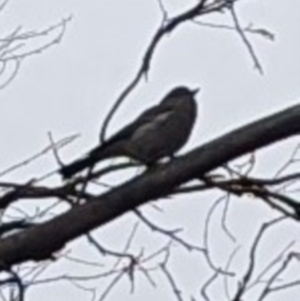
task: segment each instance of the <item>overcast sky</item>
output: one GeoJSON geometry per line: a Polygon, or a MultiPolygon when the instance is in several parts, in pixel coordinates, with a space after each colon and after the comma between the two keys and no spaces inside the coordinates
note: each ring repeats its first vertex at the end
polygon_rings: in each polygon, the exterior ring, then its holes
{"type": "MultiPolygon", "coordinates": [[[[0,17],[1,35],[20,25],[27,31],[42,29],[72,15],[72,19],[60,44],[25,61],[17,77],[8,87],[0,91],[0,136],[2,141],[0,151],[0,170],[4,169],[30,156],[44,148],[49,143],[47,133],[51,131],[56,139],[77,133],[81,134],[80,138],[60,152],[62,159],[67,162],[82,154],[97,143],[101,123],[116,98],[133,77],[140,65],[143,54],[155,31],[161,23],[162,15],[157,1],[125,0],[84,1],[74,0],[12,0],[0,17]]],[[[147,107],[158,102],[164,94],[177,85],[186,85],[192,88],[201,87],[201,92],[198,96],[199,108],[199,118],[190,141],[182,152],[248,122],[299,102],[300,98],[300,35],[299,0],[244,0],[235,7],[242,25],[266,29],[275,34],[274,42],[254,34],[248,36],[265,72],[262,77],[253,67],[253,62],[239,36],[233,30],[213,29],[189,23],[181,26],[160,44],[153,58],[147,81],[143,80],[119,110],[109,129],[110,134],[134,118],[147,107]]],[[[218,195],[203,194],[188,197],[188,205],[184,202],[163,202],[166,214],[157,213],[156,220],[170,228],[185,227],[186,237],[201,246],[203,226],[201,220],[207,213],[211,200],[218,195]],[[208,201],[199,208],[199,199],[208,201]]],[[[178,281],[188,297],[193,294],[200,300],[198,288],[209,275],[209,270],[201,256],[175,252],[173,266],[175,275],[179,275],[178,281]]],[[[113,292],[107,300],[161,300],[174,298],[165,284],[154,290],[142,276],[136,284],[136,293],[130,296],[127,278],[113,292]]],[[[273,212],[265,208],[257,210],[255,206],[244,206],[236,204],[229,216],[238,236],[242,224],[243,234],[255,235],[248,212],[261,218],[272,216],[273,212]],[[243,216],[244,223],[235,220],[237,211],[238,217],[243,216]]],[[[104,228],[100,234],[104,242],[121,250],[135,221],[129,215],[104,228]]],[[[7,176],[5,180],[17,180],[23,182],[57,168],[53,155],[49,155],[33,164],[7,176]]],[[[62,283],[45,290],[43,286],[39,292],[44,291],[43,300],[88,300],[87,294],[68,284],[62,283]]],[[[259,172],[274,172],[279,166],[274,164],[287,157],[295,144],[295,140],[280,148],[276,148],[276,156],[270,151],[263,152],[259,172]]],[[[164,0],[164,4],[171,17],[191,6],[194,1],[164,0]]],[[[201,20],[220,24],[232,24],[230,15],[226,13],[201,20]]],[[[160,240],[149,232],[153,248],[160,240]]],[[[218,253],[215,258],[221,263],[229,254],[225,252],[224,258],[218,253]]],[[[31,300],[40,300],[40,296],[32,290],[31,300]]],[[[85,256],[86,248],[78,247],[77,253],[85,256]]],[[[139,246],[148,244],[141,234],[139,246]]],[[[229,244],[225,237],[221,244],[229,244]]],[[[58,264],[54,271],[62,271],[58,264]]],[[[163,281],[159,275],[158,282],[163,281]]]]}

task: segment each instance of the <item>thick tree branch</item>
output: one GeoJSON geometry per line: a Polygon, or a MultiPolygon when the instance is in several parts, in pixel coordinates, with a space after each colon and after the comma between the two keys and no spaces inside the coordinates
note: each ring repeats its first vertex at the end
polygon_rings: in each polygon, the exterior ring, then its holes
{"type": "Polygon", "coordinates": [[[278,141],[300,133],[300,104],[240,128],[197,148],[185,155],[173,160],[169,164],[164,164],[133,179],[106,193],[96,197],[85,205],[75,207],[67,212],[47,222],[7,237],[0,242],[0,257],[3,265],[8,266],[30,260],[37,260],[49,258],[51,254],[61,248],[68,242],[102,225],[143,204],[170,194],[177,187],[193,179],[198,178],[229,161],[278,141]]]}

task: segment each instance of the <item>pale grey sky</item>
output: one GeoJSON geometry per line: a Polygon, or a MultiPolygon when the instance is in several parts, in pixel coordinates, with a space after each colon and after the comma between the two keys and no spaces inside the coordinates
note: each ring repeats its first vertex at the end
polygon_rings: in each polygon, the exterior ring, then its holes
{"type": "MultiPolygon", "coordinates": [[[[62,159],[67,162],[80,155],[98,142],[99,129],[105,115],[118,95],[136,73],[147,45],[161,21],[162,16],[157,0],[148,1],[132,0],[123,1],[35,0],[12,1],[0,17],[1,31],[6,32],[20,25],[26,30],[42,29],[67,17],[73,15],[61,44],[26,61],[15,80],[4,90],[0,91],[0,137],[3,142],[0,150],[1,170],[39,151],[48,144],[47,132],[51,131],[56,139],[76,133],[81,133],[81,138],[60,152],[62,159]]],[[[264,69],[264,77],[253,69],[253,63],[244,45],[235,31],[218,30],[187,23],[163,40],[155,53],[147,82],[143,81],[122,106],[111,125],[110,133],[119,128],[148,106],[157,102],[172,87],[179,84],[202,88],[199,98],[199,119],[190,141],[183,152],[240,125],[298,102],[300,98],[300,52],[299,19],[300,3],[295,0],[242,0],[236,7],[242,25],[266,29],[276,34],[274,43],[257,35],[248,36],[264,69]]],[[[184,201],[162,201],[165,214],[158,213],[148,208],[157,222],[171,228],[184,227],[185,238],[201,245],[203,236],[203,220],[213,200],[218,194],[204,193],[187,197],[188,204],[184,201]]],[[[185,289],[187,299],[192,294],[200,300],[199,287],[211,274],[202,256],[187,253],[177,248],[174,252],[171,265],[180,287],[185,289]]],[[[123,280],[106,300],[174,300],[161,275],[156,277],[157,288],[153,289],[144,277],[138,274],[135,294],[131,296],[128,278],[123,280]]],[[[253,219],[257,227],[262,219],[272,216],[273,211],[263,206],[247,205],[237,202],[229,213],[229,220],[236,235],[242,240],[254,235],[253,219]]],[[[89,295],[65,283],[55,284],[30,291],[29,300],[41,300],[37,293],[43,293],[43,300],[89,300],[89,295]]],[[[128,234],[135,221],[128,215],[103,228],[99,233],[103,243],[121,250],[128,234]]],[[[53,156],[49,155],[33,164],[7,176],[6,180],[16,180],[24,182],[57,167],[53,156]]],[[[292,141],[275,151],[264,151],[258,169],[262,173],[276,171],[278,160],[283,160],[296,142],[292,141]]],[[[163,239],[149,232],[141,231],[137,246],[147,246],[153,250],[163,239]]],[[[171,16],[191,6],[196,1],[183,1],[165,0],[164,3],[171,16]]],[[[222,240],[219,235],[213,245],[224,245],[224,252],[214,254],[217,262],[223,264],[233,246],[225,236],[222,240]]],[[[220,24],[232,24],[229,13],[202,19],[220,24]]],[[[82,242],[74,242],[76,254],[93,254],[93,260],[97,260],[95,253],[82,246],[82,242]]],[[[56,263],[49,274],[64,273],[65,266],[56,263]]],[[[75,267],[67,267],[80,273],[80,267],[75,267]]],[[[104,287],[102,282],[97,292],[103,291],[104,287]]]]}

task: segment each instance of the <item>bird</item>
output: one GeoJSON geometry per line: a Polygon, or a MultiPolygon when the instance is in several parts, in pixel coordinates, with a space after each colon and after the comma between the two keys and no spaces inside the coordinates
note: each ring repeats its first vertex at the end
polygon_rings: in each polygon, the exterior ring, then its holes
{"type": "Polygon", "coordinates": [[[64,179],[68,179],[87,168],[91,168],[97,163],[103,160],[112,158],[125,156],[148,166],[154,165],[159,160],[166,157],[172,158],[177,151],[187,142],[197,117],[197,105],[195,97],[200,89],[190,89],[184,86],[179,86],[172,89],[162,100],[159,104],[148,109],[141,114],[134,120],[103,143],[97,146],[85,155],[85,157],[76,160],[69,164],[62,167],[59,172],[64,179]]]}

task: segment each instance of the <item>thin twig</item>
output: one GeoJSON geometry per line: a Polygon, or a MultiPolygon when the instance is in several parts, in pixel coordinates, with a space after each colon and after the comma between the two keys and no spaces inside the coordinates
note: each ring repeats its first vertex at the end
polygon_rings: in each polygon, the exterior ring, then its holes
{"type": "Polygon", "coordinates": [[[257,69],[263,76],[263,69],[259,61],[253,48],[251,44],[248,40],[244,32],[239,23],[239,21],[233,5],[231,9],[230,9],[233,20],[236,27],[236,29],[239,34],[239,35],[246,46],[252,59],[253,60],[255,69],[257,69]]]}

